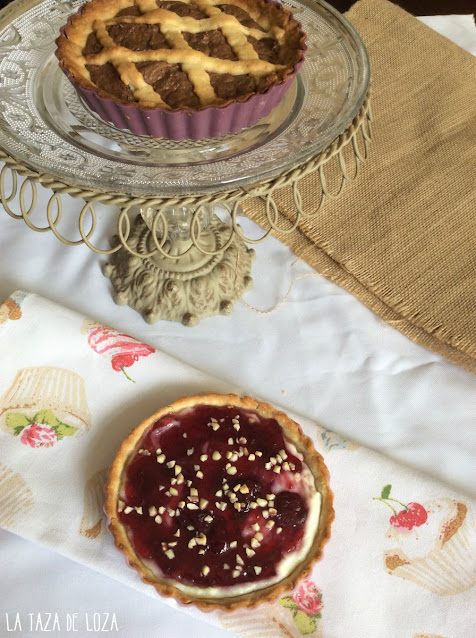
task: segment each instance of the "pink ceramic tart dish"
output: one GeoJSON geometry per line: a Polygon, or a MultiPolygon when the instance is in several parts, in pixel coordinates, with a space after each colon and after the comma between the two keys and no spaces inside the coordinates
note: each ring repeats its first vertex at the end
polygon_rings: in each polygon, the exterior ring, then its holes
{"type": "Polygon", "coordinates": [[[304,59],[305,38],[300,25],[280,4],[266,0],[91,0],[69,19],[58,38],[56,55],[63,70],[85,103],[103,119],[122,129],[127,129],[136,134],[175,140],[219,137],[253,125],[282,101],[304,59]]]}

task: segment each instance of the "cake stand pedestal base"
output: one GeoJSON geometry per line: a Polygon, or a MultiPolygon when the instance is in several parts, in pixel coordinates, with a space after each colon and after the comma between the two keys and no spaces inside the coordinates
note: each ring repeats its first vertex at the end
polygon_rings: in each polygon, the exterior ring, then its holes
{"type": "MultiPolygon", "coordinates": [[[[134,223],[128,242],[129,249],[121,248],[110,256],[110,260],[103,268],[104,274],[112,281],[114,301],[120,305],[128,305],[140,313],[148,323],[154,323],[161,319],[180,322],[187,326],[196,325],[203,318],[219,314],[228,315],[232,313],[234,302],[252,287],[251,265],[255,257],[255,251],[248,248],[230,227],[214,216],[206,230],[200,235],[200,249],[191,242],[169,241],[156,251],[161,239],[155,237],[139,214],[134,223]]],[[[112,240],[116,243],[121,240],[115,235],[112,240]]]]}

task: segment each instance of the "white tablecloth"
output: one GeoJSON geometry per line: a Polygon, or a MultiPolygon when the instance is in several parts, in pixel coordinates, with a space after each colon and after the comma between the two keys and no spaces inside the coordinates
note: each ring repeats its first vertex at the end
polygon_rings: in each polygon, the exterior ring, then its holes
{"type": "MultiPolygon", "coordinates": [[[[21,222],[11,219],[2,211],[0,215],[0,295],[2,299],[17,289],[33,291],[130,334],[174,356],[262,398],[313,419],[334,430],[446,482],[462,493],[476,495],[476,377],[411,342],[380,320],[352,296],[315,273],[274,238],[256,246],[257,259],[253,267],[254,289],[236,304],[233,316],[208,318],[192,329],[163,321],[149,327],[131,308],[115,306],[109,292],[109,281],[101,273],[102,259],[85,247],[65,247],[50,233],[34,233],[21,222]],[[291,282],[297,278],[285,302],[271,313],[256,312],[272,308],[285,296],[291,282]]],[[[93,629],[99,617],[112,636],[128,638],[226,637],[231,633],[195,619],[60,556],[0,529],[0,636],[42,636],[41,627],[35,628],[38,616],[45,625],[49,614],[77,614],[77,631],[49,631],[50,636],[81,636],[101,635],[93,629]],[[17,613],[23,630],[7,633],[15,625],[17,613]],[[29,630],[31,618],[34,630],[29,630]]],[[[471,16],[447,16],[421,19],[476,55],[475,32],[471,16]]],[[[99,213],[105,218],[111,214],[111,232],[116,218],[105,208],[99,213]]],[[[362,638],[355,627],[348,634],[362,638]]],[[[348,638],[330,633],[327,638],[348,638]]],[[[78,210],[80,204],[71,200],[71,206],[78,210]]],[[[242,225],[252,228],[247,219],[242,225]]]]}

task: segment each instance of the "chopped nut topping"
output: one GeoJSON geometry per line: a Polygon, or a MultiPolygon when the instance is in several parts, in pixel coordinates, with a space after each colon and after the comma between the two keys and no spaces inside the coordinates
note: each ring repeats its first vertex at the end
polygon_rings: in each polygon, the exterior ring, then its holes
{"type": "Polygon", "coordinates": [[[256,456],[262,457],[263,453],[261,451],[257,451],[255,452],[256,456]]]}
{"type": "Polygon", "coordinates": [[[254,567],[255,572],[258,576],[262,570],[262,567],[258,566],[254,566],[254,567]]]}
{"type": "Polygon", "coordinates": [[[163,514],[165,511],[165,507],[163,506],[159,506],[158,510],[159,514],[163,514]]]}
{"type": "Polygon", "coordinates": [[[165,555],[170,559],[173,559],[175,556],[174,551],[171,549],[167,549],[169,550],[165,551],[165,555]]]}
{"type": "Polygon", "coordinates": [[[237,541],[235,540],[230,542],[230,548],[234,548],[237,547],[237,541]]]}
{"type": "Polygon", "coordinates": [[[275,498],[275,494],[267,494],[266,496],[267,500],[274,500],[275,498]]]}
{"type": "Polygon", "coordinates": [[[269,529],[272,529],[275,524],[275,521],[271,520],[270,520],[266,523],[265,527],[269,529]]]}
{"type": "Polygon", "coordinates": [[[202,454],[200,457],[200,461],[204,462],[208,459],[208,455],[206,454],[202,454]]]}
{"type": "Polygon", "coordinates": [[[186,507],[191,510],[197,510],[200,508],[195,504],[190,502],[188,503],[187,503],[186,507]]]}
{"type": "Polygon", "coordinates": [[[176,464],[174,468],[175,477],[176,476],[177,476],[181,473],[182,467],[180,465],[176,464]]]}
{"type": "Polygon", "coordinates": [[[179,492],[178,491],[175,487],[171,487],[170,490],[170,494],[174,496],[177,496],[179,492]]]}
{"type": "Polygon", "coordinates": [[[133,511],[134,509],[133,507],[127,506],[126,506],[124,510],[124,513],[127,514],[133,511]]]}
{"type": "Polygon", "coordinates": [[[198,554],[202,554],[201,555],[205,554],[205,552],[206,550],[202,548],[203,549],[199,549],[198,552],[198,554]]]}
{"type": "Polygon", "coordinates": [[[282,465],[283,469],[287,471],[291,470],[290,465],[286,460],[282,465]]]}
{"type": "Polygon", "coordinates": [[[253,550],[249,548],[245,548],[247,549],[245,550],[248,557],[252,557],[256,552],[253,550]]]}
{"type": "Polygon", "coordinates": [[[215,494],[216,496],[221,497],[223,495],[223,491],[222,490],[218,490],[215,494]]]}
{"type": "Polygon", "coordinates": [[[282,527],[278,527],[276,530],[276,533],[279,534],[282,532],[282,527]]]}
{"type": "Polygon", "coordinates": [[[252,453],[248,455],[248,460],[250,461],[254,461],[256,458],[255,454],[253,453],[252,453]]]}
{"type": "Polygon", "coordinates": [[[229,438],[228,439],[228,443],[229,445],[233,445],[234,441],[232,437],[231,437],[229,438]]]}
{"type": "Polygon", "coordinates": [[[266,507],[268,503],[266,502],[268,501],[262,498],[257,498],[256,500],[257,504],[261,507],[266,507]]]}
{"type": "Polygon", "coordinates": [[[217,431],[220,427],[221,426],[217,423],[213,423],[212,425],[212,429],[215,431],[217,431]]]}
{"type": "Polygon", "coordinates": [[[205,577],[210,572],[210,568],[206,565],[202,567],[202,573],[205,577]]]}
{"type": "Polygon", "coordinates": [[[239,423],[234,423],[234,425],[233,426],[236,431],[239,431],[240,430],[240,426],[239,423]]]}
{"type": "Polygon", "coordinates": [[[208,500],[201,498],[199,504],[200,509],[205,509],[208,504],[208,500]]]}
{"type": "Polygon", "coordinates": [[[156,523],[160,524],[161,522],[162,524],[162,517],[160,515],[156,515],[154,519],[156,523]]]}
{"type": "Polygon", "coordinates": [[[177,529],[174,535],[176,537],[180,537],[180,529],[177,529]]]}
{"type": "Polygon", "coordinates": [[[168,462],[167,461],[166,466],[169,468],[173,468],[175,466],[176,462],[175,460],[172,460],[168,462]]]}
{"type": "Polygon", "coordinates": [[[196,474],[196,477],[200,479],[203,479],[203,475],[204,476],[202,472],[200,471],[199,470],[196,474]]]}
{"type": "Polygon", "coordinates": [[[244,562],[242,558],[239,554],[236,554],[236,560],[237,564],[242,565],[244,565],[244,562]]]}
{"type": "Polygon", "coordinates": [[[215,450],[212,455],[212,459],[216,461],[220,459],[221,459],[221,455],[219,451],[215,450]]]}
{"type": "Polygon", "coordinates": [[[240,486],[240,493],[244,494],[248,494],[249,493],[249,489],[247,485],[245,484],[244,484],[240,486]]]}
{"type": "Polygon", "coordinates": [[[255,538],[260,542],[262,541],[264,537],[262,533],[261,532],[257,532],[255,535],[255,538]]]}
{"type": "Polygon", "coordinates": [[[251,546],[251,547],[255,549],[259,547],[260,545],[259,541],[255,538],[253,537],[250,542],[251,546]]]}
{"type": "Polygon", "coordinates": [[[232,573],[233,578],[239,577],[241,572],[239,570],[235,569],[232,573]]]}
{"type": "Polygon", "coordinates": [[[193,446],[192,448],[188,449],[187,451],[187,455],[190,456],[193,454],[194,450],[193,446]]]}
{"type": "Polygon", "coordinates": [[[164,462],[166,458],[165,454],[159,454],[161,455],[157,456],[157,461],[158,463],[162,463],[164,462]]]}
{"type": "Polygon", "coordinates": [[[151,517],[155,517],[157,514],[157,510],[155,506],[150,506],[148,510],[148,512],[151,517]]]}
{"type": "Polygon", "coordinates": [[[190,489],[190,496],[198,496],[198,490],[196,488],[192,487],[190,489]]]}
{"type": "Polygon", "coordinates": [[[207,538],[205,534],[201,533],[200,533],[196,539],[197,546],[198,545],[206,545],[207,541],[207,538]]]}
{"type": "Polygon", "coordinates": [[[200,466],[198,465],[194,465],[194,471],[198,471],[200,468],[200,466]]]}
{"type": "Polygon", "coordinates": [[[205,522],[211,522],[213,521],[213,517],[211,515],[207,515],[204,519],[205,522]]]}
{"type": "Polygon", "coordinates": [[[227,473],[231,475],[235,475],[237,472],[237,468],[234,466],[227,468],[227,473]]]}
{"type": "Polygon", "coordinates": [[[280,473],[281,471],[281,467],[277,465],[276,465],[273,470],[276,473],[280,473]]]}

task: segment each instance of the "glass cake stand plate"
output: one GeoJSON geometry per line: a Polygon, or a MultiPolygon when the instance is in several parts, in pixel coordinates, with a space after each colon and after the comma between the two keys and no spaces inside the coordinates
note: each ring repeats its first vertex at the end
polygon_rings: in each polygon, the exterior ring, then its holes
{"type": "Polygon", "coordinates": [[[277,176],[315,156],[345,131],[363,104],[369,85],[369,66],[365,49],[358,35],[348,21],[322,0],[284,0],[283,4],[300,21],[308,38],[305,62],[285,99],[266,118],[237,134],[200,141],[169,141],[134,135],[102,121],[83,104],[59,67],[54,53],[59,29],[83,2],[79,0],[16,0],[0,13],[0,146],[10,156],[37,171],[50,174],[72,186],[130,195],[134,197],[175,197],[183,195],[226,191],[277,176]]]}

